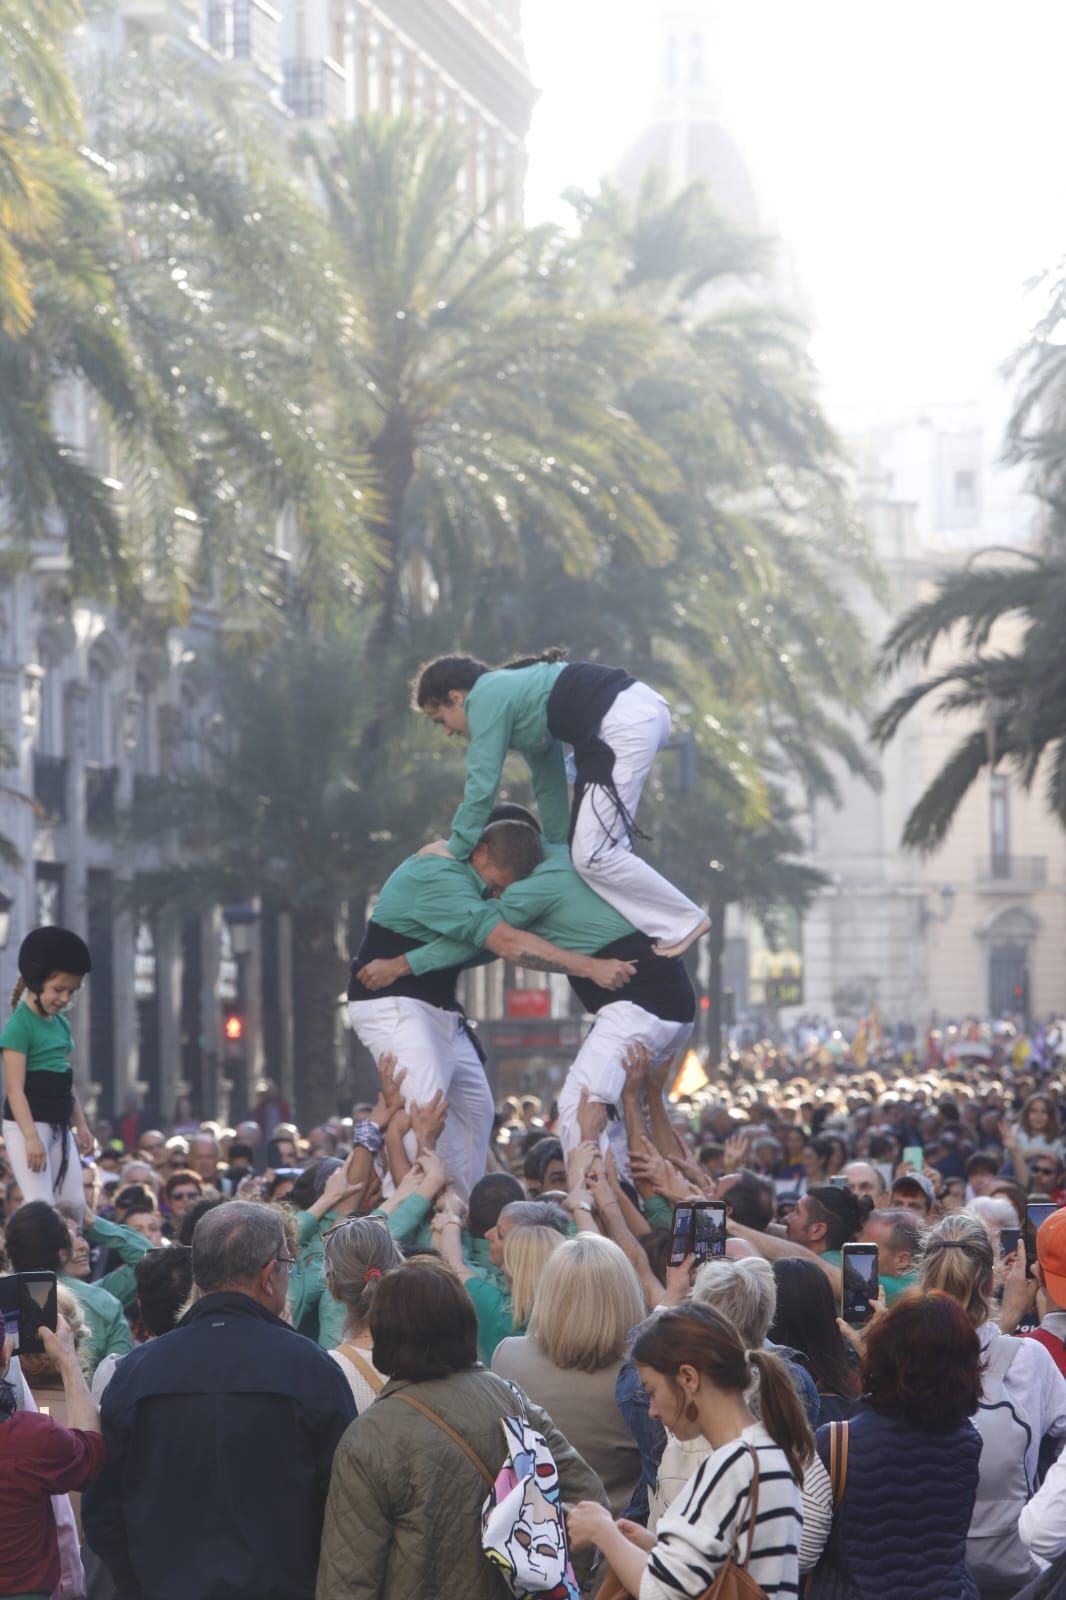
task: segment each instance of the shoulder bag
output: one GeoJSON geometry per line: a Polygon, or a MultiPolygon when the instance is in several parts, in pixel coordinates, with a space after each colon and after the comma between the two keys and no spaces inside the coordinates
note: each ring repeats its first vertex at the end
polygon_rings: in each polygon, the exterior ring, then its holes
{"type": "MultiPolygon", "coordinates": [[[[759,1466],[757,1452],[747,1443],[746,1447],[752,1456],[754,1472],[749,1501],[749,1524],[744,1558],[742,1562],[737,1559],[740,1540],[739,1526],[744,1518],[738,1518],[738,1530],[731,1550],[713,1582],[700,1596],[700,1600],[766,1600],[765,1591],[754,1581],[748,1570],[751,1560],[759,1500],[759,1466]]],[[[632,1595],[609,1566],[603,1582],[597,1593],[596,1600],[633,1600],[632,1595]]]]}
{"type": "Polygon", "coordinates": [[[339,1351],[344,1354],[371,1389],[375,1395],[379,1394],[384,1385],[384,1381],[381,1377],[367,1361],[361,1352],[349,1341],[338,1346],[339,1351]]]}

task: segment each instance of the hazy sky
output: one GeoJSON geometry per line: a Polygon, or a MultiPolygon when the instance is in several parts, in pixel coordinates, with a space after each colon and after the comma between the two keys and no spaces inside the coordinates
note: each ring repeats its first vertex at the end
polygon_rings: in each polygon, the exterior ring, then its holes
{"type": "MultiPolygon", "coordinates": [[[[1025,331],[1037,306],[1023,294],[1025,282],[1066,254],[1066,183],[1062,127],[1062,77],[1066,55],[1066,0],[705,0],[717,31],[713,65],[724,93],[727,124],[747,159],[765,215],[789,243],[818,320],[813,352],[840,420],[856,421],[928,400],[970,398],[1025,331]]],[[[526,213],[531,221],[566,214],[555,197],[568,184],[594,186],[645,123],[658,80],[657,0],[523,0],[524,31],[533,77],[542,91],[532,127],[526,213]]]]}

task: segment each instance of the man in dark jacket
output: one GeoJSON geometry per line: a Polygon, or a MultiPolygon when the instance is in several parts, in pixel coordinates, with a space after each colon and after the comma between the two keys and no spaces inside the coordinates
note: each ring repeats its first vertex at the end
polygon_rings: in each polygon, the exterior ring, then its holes
{"type": "Polygon", "coordinates": [[[309,1600],[314,1593],[325,1504],[335,1446],[356,1413],[348,1383],[329,1355],[281,1321],[291,1261],[280,1218],[267,1207],[232,1200],[204,1214],[193,1239],[193,1278],[201,1296],[174,1331],[137,1349],[118,1367],[102,1401],[102,1424],[109,1457],[105,1471],[82,1506],[87,1541],[109,1568],[122,1600],[309,1600]]]}

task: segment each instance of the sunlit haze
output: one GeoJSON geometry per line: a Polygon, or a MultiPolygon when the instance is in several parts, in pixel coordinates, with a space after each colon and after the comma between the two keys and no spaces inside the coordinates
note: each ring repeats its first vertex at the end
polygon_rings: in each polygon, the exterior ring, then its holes
{"type": "MultiPolygon", "coordinates": [[[[982,388],[1034,318],[1036,303],[1025,295],[1025,283],[1066,253],[1062,175],[1061,80],[1066,51],[1066,6],[1059,0],[894,0],[705,0],[715,32],[711,70],[722,94],[726,126],[749,164],[764,217],[788,242],[818,323],[812,349],[837,415],[854,422],[923,401],[968,398],[982,388]]],[[[567,185],[595,186],[646,123],[659,75],[658,0],[524,0],[523,21],[531,72],[542,91],[529,140],[528,219],[566,218],[557,196],[567,185]]]]}

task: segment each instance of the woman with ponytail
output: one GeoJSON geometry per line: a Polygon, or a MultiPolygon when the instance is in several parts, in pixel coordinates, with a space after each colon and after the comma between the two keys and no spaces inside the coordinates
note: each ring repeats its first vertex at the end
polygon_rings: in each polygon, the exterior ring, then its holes
{"type": "Polygon", "coordinates": [[[495,801],[508,750],[521,752],[530,768],[544,835],[549,845],[570,841],[574,866],[587,883],[635,927],[653,939],[659,956],[680,955],[710,927],[701,909],[634,853],[635,815],[652,762],[670,736],[671,712],[662,697],[622,669],[582,662],[566,663],[563,650],[553,649],[494,670],[470,656],[443,656],[424,665],[414,686],[415,705],[448,734],[469,737],[464,798],[454,818],[447,850],[455,859],[468,860],[481,837],[495,801]],[[573,747],[576,777],[571,811],[563,746],[573,747]]]}
{"type": "Polygon", "coordinates": [[[379,1221],[365,1217],[351,1217],[339,1223],[324,1238],[324,1268],[326,1284],[332,1296],[346,1308],[344,1342],[327,1353],[337,1362],[348,1381],[359,1412],[363,1412],[373,1401],[386,1380],[372,1364],[373,1339],[369,1329],[369,1318],[377,1288],[385,1273],[403,1266],[403,1259],[388,1229],[379,1221]]]}
{"type": "Polygon", "coordinates": [[[12,996],[12,1014],[0,1033],[5,1089],[2,1130],[12,1168],[27,1203],[38,1199],[50,1205],[61,1202],[73,1207],[80,1221],[85,1208],[79,1154],[90,1154],[94,1141],[74,1088],[70,1059],[74,1041],[65,1013],[92,967],[88,947],[76,933],[52,925],[34,929],[21,943],[18,960],[20,977],[12,996]]]}
{"type": "Polygon", "coordinates": [[[985,1224],[965,1211],[947,1216],[926,1233],[918,1271],[922,1290],[943,1292],[959,1305],[976,1334],[982,1357],[981,1396],[973,1421],[983,1441],[977,1497],[967,1547],[967,1559],[983,1600],[1007,1600],[1034,1575],[1034,1564],[1018,1533],[1018,1518],[1036,1486],[1041,1442],[1047,1435],[1061,1440],[1066,1434],[1066,1382],[1048,1351],[1038,1341],[1002,1334],[991,1316],[997,1263],[990,1234],[985,1224]]]}
{"type": "Polygon", "coordinates": [[[642,1600],[698,1600],[733,1557],[769,1600],[779,1600],[799,1594],[799,1547],[802,1528],[801,1481],[813,1453],[813,1440],[802,1405],[783,1362],[767,1350],[747,1351],[734,1325],[709,1305],[693,1302],[654,1315],[637,1330],[631,1354],[650,1399],[650,1412],[681,1441],[702,1436],[712,1448],[658,1523],[656,1535],[626,1520],[616,1524],[602,1507],[582,1502],[569,1513],[569,1529],[574,1548],[597,1545],[625,1590],[642,1600]],[[757,1386],[760,1414],[757,1420],[748,1403],[757,1386]]]}

